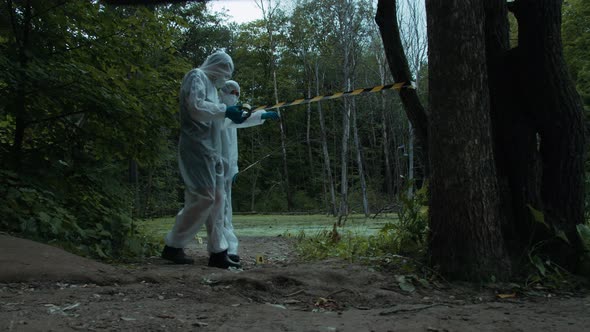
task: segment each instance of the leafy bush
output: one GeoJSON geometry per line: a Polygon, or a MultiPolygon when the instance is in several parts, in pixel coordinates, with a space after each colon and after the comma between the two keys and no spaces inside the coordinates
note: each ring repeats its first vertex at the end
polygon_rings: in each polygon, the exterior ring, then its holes
{"type": "Polygon", "coordinates": [[[79,254],[102,259],[114,259],[121,260],[155,254],[159,242],[148,238],[136,229],[133,220],[125,210],[127,205],[124,193],[120,187],[108,186],[105,182],[109,182],[107,177],[73,176],[64,181],[62,188],[51,190],[44,188],[39,179],[23,178],[10,171],[0,170],[0,191],[7,193],[0,198],[0,212],[3,216],[0,225],[1,230],[38,241],[53,244],[79,254]]]}
{"type": "Polygon", "coordinates": [[[398,212],[398,223],[387,223],[380,232],[385,236],[392,237],[396,246],[390,249],[396,253],[408,253],[421,251],[426,244],[428,232],[428,195],[427,184],[425,183],[422,188],[416,191],[413,196],[409,197],[406,194],[407,190],[402,190],[399,198],[401,206],[398,212]]]}
{"type": "MultiPolygon", "coordinates": [[[[550,254],[555,242],[563,243],[573,247],[572,243],[564,231],[555,225],[551,227],[545,220],[545,213],[534,208],[530,205],[527,205],[534,221],[544,226],[548,232],[552,233],[552,238],[540,241],[532,245],[528,252],[529,268],[533,271],[528,276],[527,281],[527,285],[538,284],[555,288],[563,287],[564,283],[568,283],[568,279],[572,279],[572,272],[553,262],[550,254]]],[[[590,227],[588,223],[576,225],[576,232],[573,236],[578,237],[583,253],[580,257],[576,273],[581,275],[590,276],[590,227]]]]}
{"type": "Polygon", "coordinates": [[[297,235],[297,252],[304,259],[323,259],[329,257],[338,257],[350,261],[372,261],[393,254],[423,254],[426,243],[428,228],[427,188],[426,184],[422,189],[418,190],[413,197],[407,198],[404,193],[400,198],[401,206],[397,220],[386,223],[380,231],[375,235],[366,236],[362,229],[341,231],[334,223],[332,230],[323,230],[310,236],[302,232],[297,235]]]}

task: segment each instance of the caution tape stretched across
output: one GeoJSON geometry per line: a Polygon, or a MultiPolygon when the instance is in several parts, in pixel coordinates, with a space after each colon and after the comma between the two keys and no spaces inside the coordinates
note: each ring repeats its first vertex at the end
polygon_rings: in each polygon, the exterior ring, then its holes
{"type": "Polygon", "coordinates": [[[347,96],[353,96],[368,93],[372,93],[381,91],[386,90],[400,90],[404,88],[414,89],[415,87],[414,83],[406,84],[406,82],[400,82],[391,84],[359,89],[344,92],[340,92],[326,95],[321,95],[310,98],[304,98],[295,100],[288,102],[282,102],[272,105],[260,106],[252,109],[251,112],[254,112],[260,110],[269,110],[284,107],[307,104],[320,101],[335,99],[347,96]]]}

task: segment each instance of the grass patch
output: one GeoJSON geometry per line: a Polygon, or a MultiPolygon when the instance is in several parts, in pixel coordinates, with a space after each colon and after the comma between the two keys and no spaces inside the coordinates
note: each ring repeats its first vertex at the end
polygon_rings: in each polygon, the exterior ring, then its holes
{"type": "MultiPolygon", "coordinates": [[[[233,221],[235,232],[238,237],[245,236],[295,236],[303,232],[310,234],[318,233],[322,231],[331,230],[338,218],[322,215],[234,215],[233,221]]],[[[344,229],[350,230],[357,234],[367,235],[375,235],[388,223],[394,221],[396,217],[384,215],[376,218],[367,218],[363,215],[350,215],[347,220],[344,229]]],[[[157,238],[163,238],[172,227],[175,221],[174,217],[145,220],[139,223],[139,227],[147,234],[152,235],[157,238]]],[[[206,237],[206,231],[204,227],[199,231],[198,236],[206,237]]]]}
{"type": "Polygon", "coordinates": [[[427,185],[423,185],[412,197],[407,197],[404,192],[400,197],[401,209],[392,217],[385,216],[380,220],[384,223],[371,224],[374,228],[369,228],[367,223],[350,223],[358,227],[348,228],[340,228],[334,227],[329,230],[324,229],[312,234],[301,232],[297,237],[297,249],[300,257],[311,260],[316,259],[323,259],[329,257],[338,257],[353,262],[368,262],[385,259],[392,255],[410,255],[418,257],[424,253],[428,231],[427,185]]]}

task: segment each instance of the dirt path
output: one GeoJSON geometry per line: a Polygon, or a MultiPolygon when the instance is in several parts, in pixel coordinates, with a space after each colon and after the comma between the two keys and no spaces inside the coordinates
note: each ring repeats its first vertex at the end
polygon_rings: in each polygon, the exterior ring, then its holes
{"type": "Polygon", "coordinates": [[[402,291],[391,273],[376,272],[367,267],[335,260],[301,264],[293,258],[289,241],[283,238],[242,238],[243,271],[236,271],[207,268],[203,245],[195,244],[188,252],[198,259],[195,266],[174,266],[156,257],[139,266],[113,267],[75,256],[55,248],[28,241],[0,235],[0,331],[294,331],[587,331],[590,327],[590,299],[588,295],[548,295],[500,299],[493,289],[476,289],[472,286],[450,285],[446,287],[420,288],[410,294],[402,291]],[[261,255],[263,264],[256,264],[261,255]]]}

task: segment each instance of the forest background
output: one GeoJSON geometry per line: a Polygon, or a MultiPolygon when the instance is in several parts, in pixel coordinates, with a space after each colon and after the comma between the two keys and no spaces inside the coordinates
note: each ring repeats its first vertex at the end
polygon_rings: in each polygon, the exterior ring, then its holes
{"type": "MultiPolygon", "coordinates": [[[[137,256],[154,250],[137,228],[142,219],[174,215],[182,206],[183,185],[178,173],[176,151],[178,132],[178,88],[185,72],[199,65],[213,51],[222,47],[233,57],[236,69],[234,79],[242,85],[241,102],[260,105],[392,83],[379,32],[374,20],[376,1],[294,1],[288,10],[260,1],[263,19],[240,25],[229,22],[225,16],[210,12],[203,3],[161,6],[113,7],[94,1],[5,1],[0,12],[0,192],[1,230],[42,241],[56,242],[75,252],[97,257],[137,256]]],[[[281,121],[239,131],[240,174],[233,190],[235,212],[323,213],[341,218],[352,213],[372,214],[399,210],[406,195],[421,187],[424,162],[396,91],[383,92],[281,109],[281,121]]],[[[587,113],[590,109],[590,4],[580,0],[564,1],[562,33],[566,59],[587,113]]],[[[423,104],[427,104],[427,47],[424,9],[410,0],[399,1],[398,20],[411,71],[423,104]]]]}

